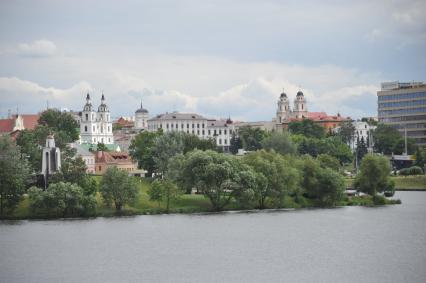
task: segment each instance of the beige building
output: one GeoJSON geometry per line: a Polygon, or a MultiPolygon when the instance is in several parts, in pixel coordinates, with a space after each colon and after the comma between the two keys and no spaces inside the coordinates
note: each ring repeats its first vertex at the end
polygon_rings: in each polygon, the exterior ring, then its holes
{"type": "Polygon", "coordinates": [[[426,85],[422,82],[411,82],[407,83],[393,82],[388,82],[386,83],[382,83],[381,90],[377,92],[378,100],[378,116],[379,122],[387,124],[392,126],[400,131],[403,136],[407,131],[407,137],[414,139],[419,146],[426,146],[426,85]]]}
{"type": "Polygon", "coordinates": [[[137,169],[137,163],[133,161],[128,153],[122,152],[109,152],[99,151],[95,153],[95,173],[98,175],[103,175],[108,168],[112,167],[116,167],[121,170],[128,172],[131,176],[137,169]]]}

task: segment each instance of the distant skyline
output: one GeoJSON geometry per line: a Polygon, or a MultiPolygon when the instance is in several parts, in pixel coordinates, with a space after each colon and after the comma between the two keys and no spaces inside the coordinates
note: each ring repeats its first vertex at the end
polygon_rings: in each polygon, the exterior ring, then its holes
{"type": "Polygon", "coordinates": [[[229,117],[245,121],[268,120],[275,116],[277,101],[283,88],[292,101],[300,87],[307,99],[309,111],[324,111],[333,115],[337,113],[355,118],[377,115],[377,93],[383,81],[426,81],[426,1],[254,1],[250,0],[218,1],[158,1],[0,1],[0,117],[6,117],[9,108],[12,112],[33,113],[45,109],[47,100],[51,107],[81,110],[85,102],[86,93],[90,92],[95,105],[99,105],[102,89],[113,116],[131,116],[139,106],[141,97],[151,115],[177,110],[183,112],[195,112],[211,117],[229,117]]]}

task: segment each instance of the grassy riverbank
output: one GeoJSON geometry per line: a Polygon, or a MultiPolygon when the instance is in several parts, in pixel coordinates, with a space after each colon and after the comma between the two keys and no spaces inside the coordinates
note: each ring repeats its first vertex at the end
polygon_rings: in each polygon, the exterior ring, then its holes
{"type": "MultiPolygon", "coordinates": [[[[395,182],[395,186],[396,190],[425,190],[426,192],[426,175],[418,175],[416,176],[392,176],[391,179],[395,182]]],[[[345,178],[346,186],[348,188],[352,188],[353,186],[354,178],[345,178]]]]}
{"type": "MultiPolygon", "coordinates": [[[[150,186],[150,181],[144,179],[138,180],[139,197],[131,206],[126,206],[122,213],[124,215],[159,214],[166,213],[166,206],[164,202],[160,204],[156,202],[150,201],[147,192],[150,186]]],[[[182,195],[178,198],[170,201],[170,213],[192,213],[209,212],[213,211],[210,201],[202,195],[194,194],[190,195],[182,195]]],[[[51,218],[46,215],[40,214],[35,215],[31,210],[29,201],[26,195],[12,214],[5,216],[8,219],[38,219],[51,218]]],[[[346,197],[336,205],[338,206],[374,206],[372,197],[366,195],[362,196],[346,197]]],[[[282,208],[306,208],[317,207],[312,200],[301,197],[297,203],[292,197],[286,197],[282,208]]],[[[100,194],[97,195],[98,207],[96,214],[90,216],[107,217],[116,215],[114,207],[106,207],[103,203],[100,194]]],[[[245,208],[241,207],[234,200],[224,210],[236,210],[253,209],[253,207],[245,208]]],[[[394,204],[399,202],[394,200],[386,199],[384,204],[394,204]]],[[[268,208],[276,208],[269,204],[268,208]]],[[[97,181],[101,180],[97,177],[94,177],[97,181]]]]}

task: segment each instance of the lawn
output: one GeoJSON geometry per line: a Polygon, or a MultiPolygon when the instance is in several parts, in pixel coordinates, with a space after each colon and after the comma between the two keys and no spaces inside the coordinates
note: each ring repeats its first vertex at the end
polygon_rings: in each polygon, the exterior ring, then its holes
{"type": "MultiPolygon", "coordinates": [[[[405,177],[401,176],[392,176],[391,178],[395,183],[395,188],[398,190],[411,189],[426,190],[426,176],[424,175],[418,175],[416,176],[409,176],[405,177]]],[[[345,178],[346,187],[348,188],[352,188],[352,183],[353,185],[354,178],[345,178]]]]}

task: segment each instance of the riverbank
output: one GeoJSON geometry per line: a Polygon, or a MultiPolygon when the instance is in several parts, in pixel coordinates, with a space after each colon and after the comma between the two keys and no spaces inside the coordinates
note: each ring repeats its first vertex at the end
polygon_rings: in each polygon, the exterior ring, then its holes
{"type": "MultiPolygon", "coordinates": [[[[210,202],[207,198],[199,194],[183,195],[170,201],[170,207],[168,212],[166,209],[166,204],[150,201],[147,192],[150,187],[150,182],[144,179],[140,179],[138,183],[139,195],[137,200],[131,205],[127,206],[118,214],[113,207],[108,207],[103,204],[101,196],[97,194],[98,209],[93,213],[86,215],[86,217],[103,217],[164,214],[168,213],[179,214],[208,213],[214,212],[210,202]]],[[[2,219],[18,220],[25,219],[53,219],[62,218],[62,215],[49,215],[46,213],[41,213],[35,214],[31,209],[28,197],[24,195],[24,199],[19,204],[15,211],[11,214],[5,215],[2,219]]],[[[289,209],[312,208],[318,207],[313,200],[306,198],[300,196],[297,202],[293,197],[287,196],[284,201],[282,207],[277,207],[270,203],[267,203],[266,209],[289,209]]],[[[363,196],[356,196],[346,197],[335,206],[375,206],[371,196],[365,195],[363,196]]],[[[236,201],[232,201],[229,205],[224,208],[225,211],[258,211],[253,207],[241,207],[236,201]]],[[[384,199],[384,204],[398,204],[400,200],[384,199]]]]}
{"type": "MultiPolygon", "coordinates": [[[[418,175],[414,176],[392,176],[391,178],[395,183],[395,190],[398,191],[426,191],[426,175],[418,175]]],[[[355,179],[353,178],[345,178],[346,186],[348,188],[353,188],[353,183],[355,179]]]]}

